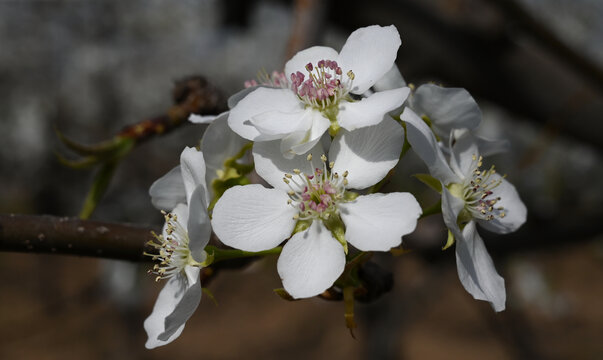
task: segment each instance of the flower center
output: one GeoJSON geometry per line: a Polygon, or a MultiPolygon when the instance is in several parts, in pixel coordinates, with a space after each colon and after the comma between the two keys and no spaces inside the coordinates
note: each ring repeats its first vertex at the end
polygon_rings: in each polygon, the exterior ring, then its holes
{"type": "Polygon", "coordinates": [[[189,247],[189,240],[188,233],[184,227],[179,223],[176,215],[162,211],[164,215],[166,225],[165,235],[158,235],[153,232],[154,240],[147,242],[147,244],[158,250],[156,255],[145,252],[144,255],[151,256],[154,261],[158,259],[159,263],[154,265],[154,267],[147,272],[157,275],[155,280],[168,279],[184,270],[184,267],[188,265],[199,265],[192,257],[189,247]]]}
{"type": "Polygon", "coordinates": [[[495,206],[502,198],[493,196],[493,190],[502,183],[502,177],[496,179],[491,177],[496,173],[494,166],[487,170],[481,170],[483,158],[473,155],[472,160],[473,160],[471,177],[466,178],[463,184],[463,188],[461,198],[465,200],[465,208],[473,218],[485,220],[491,220],[497,217],[504,218],[506,215],[504,207],[500,206],[495,206]]]}
{"type": "Polygon", "coordinates": [[[344,199],[345,189],[348,183],[347,178],[348,174],[347,170],[341,177],[338,173],[333,173],[329,170],[333,169],[334,163],[332,162],[327,165],[327,159],[325,155],[320,156],[323,164],[321,168],[314,167],[312,163],[312,155],[310,154],[307,159],[315,170],[313,174],[309,175],[303,173],[298,169],[294,169],[294,174],[285,174],[283,181],[290,187],[288,204],[296,208],[299,212],[294,218],[300,220],[318,219],[327,220],[338,211],[337,204],[344,199]]]}
{"type": "Polygon", "coordinates": [[[339,100],[346,96],[349,92],[354,78],[354,74],[351,70],[347,72],[345,80],[341,67],[339,67],[336,61],[328,60],[319,60],[315,67],[312,63],[308,63],[305,68],[308,73],[308,79],[304,74],[299,71],[290,75],[292,91],[304,102],[308,105],[320,110],[324,110],[334,105],[338,104],[339,100]]]}

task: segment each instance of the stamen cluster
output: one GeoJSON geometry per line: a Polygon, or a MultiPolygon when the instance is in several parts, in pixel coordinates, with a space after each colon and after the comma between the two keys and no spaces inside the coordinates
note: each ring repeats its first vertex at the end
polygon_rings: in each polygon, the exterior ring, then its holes
{"type": "Polygon", "coordinates": [[[244,84],[245,88],[247,88],[260,85],[264,85],[276,88],[288,88],[289,84],[286,76],[284,72],[274,71],[270,74],[265,71],[258,73],[257,80],[253,79],[245,81],[244,84]]]}
{"type": "Polygon", "coordinates": [[[499,197],[493,197],[493,189],[499,186],[502,182],[502,177],[497,179],[491,179],[492,175],[496,173],[494,166],[487,170],[480,170],[482,165],[483,157],[472,156],[472,169],[471,178],[466,179],[464,185],[464,191],[463,196],[465,200],[466,208],[472,215],[475,218],[486,220],[491,220],[497,217],[504,218],[506,214],[503,206],[494,207],[501,198],[499,197]]]}
{"type": "Polygon", "coordinates": [[[189,265],[195,262],[191,256],[188,233],[179,222],[176,214],[162,212],[164,215],[166,225],[165,235],[158,235],[153,232],[154,240],[146,243],[157,250],[158,254],[143,253],[144,255],[151,256],[154,261],[158,260],[160,262],[147,272],[157,275],[155,280],[168,279],[172,277],[183,270],[185,266],[189,265]]]}
{"type": "Polygon", "coordinates": [[[318,109],[322,110],[338,103],[340,99],[347,95],[355,75],[351,70],[346,74],[347,78],[344,82],[343,70],[338,65],[336,61],[328,60],[319,60],[315,67],[312,63],[308,63],[305,67],[308,73],[308,78],[302,73],[298,71],[290,75],[291,84],[291,88],[296,95],[307,104],[318,109]]]}
{"type": "MultiPolygon", "coordinates": [[[[333,214],[337,212],[337,204],[344,199],[345,188],[348,183],[347,179],[348,174],[347,170],[341,177],[338,173],[329,171],[335,166],[333,162],[329,163],[327,169],[327,159],[325,155],[321,155],[321,159],[323,163],[322,168],[315,168],[313,164],[314,172],[311,176],[303,173],[298,169],[294,169],[294,174],[285,174],[283,181],[290,187],[288,204],[298,209],[299,213],[295,215],[295,219],[303,220],[312,219],[321,219],[326,220],[333,214]]],[[[308,161],[312,161],[311,153],[307,158],[308,161]]]]}

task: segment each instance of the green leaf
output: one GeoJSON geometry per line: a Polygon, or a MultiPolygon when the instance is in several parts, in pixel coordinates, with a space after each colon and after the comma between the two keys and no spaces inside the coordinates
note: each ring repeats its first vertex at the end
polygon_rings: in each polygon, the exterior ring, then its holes
{"type": "Polygon", "coordinates": [[[431,188],[439,193],[443,192],[442,191],[442,186],[440,181],[432,176],[428,174],[414,174],[413,176],[431,188]]]}
{"type": "Polygon", "coordinates": [[[109,162],[102,165],[95,177],[92,185],[87,195],[83,206],[79,216],[82,219],[87,219],[91,216],[107,189],[118,162],[109,162]]]}

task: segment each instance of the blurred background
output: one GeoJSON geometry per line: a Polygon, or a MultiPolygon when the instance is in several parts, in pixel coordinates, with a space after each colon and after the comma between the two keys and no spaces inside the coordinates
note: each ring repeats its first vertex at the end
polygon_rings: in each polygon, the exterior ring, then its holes
{"type": "MultiPolygon", "coordinates": [[[[484,114],[483,135],[512,141],[511,152],[488,159],[516,185],[529,210],[528,221],[518,232],[504,237],[481,232],[507,287],[507,311],[496,315],[487,303],[475,301],[465,292],[457,277],[453,250],[440,252],[446,233],[438,215],[425,218],[407,242],[419,250],[401,257],[379,256],[376,260],[394,274],[394,290],[373,303],[356,307],[358,327],[354,341],[343,324],[343,303],[314,299],[290,303],[271,293],[280,286],[274,258],[259,261],[242,271],[223,272],[209,286],[218,304],[205,297],[180,338],[168,346],[151,351],[144,348],[146,337],[142,326],[162,285],[145,273],[151,265],[70,256],[0,253],[0,359],[194,359],[280,358],[413,359],[603,359],[603,185],[603,121],[603,3],[598,0],[376,0],[283,1],[233,0],[180,1],[0,0],[0,189],[0,213],[43,214],[77,216],[94,173],[62,167],[53,153],[62,149],[53,128],[78,141],[91,144],[111,137],[125,126],[167,112],[174,82],[190,75],[203,75],[229,96],[261,70],[280,69],[294,52],[316,43],[340,49],[351,30],[371,24],[396,25],[403,39],[397,63],[407,82],[419,85],[430,80],[451,87],[464,87],[476,98],[484,114]]],[[[182,147],[196,145],[205,127],[184,126],[136,147],[117,169],[111,186],[92,218],[98,220],[160,226],[162,218],[149,201],[148,186],[177,164],[182,147]]],[[[397,183],[414,192],[424,205],[436,200],[433,194],[407,175],[423,171],[411,153],[397,166],[397,183]]]]}

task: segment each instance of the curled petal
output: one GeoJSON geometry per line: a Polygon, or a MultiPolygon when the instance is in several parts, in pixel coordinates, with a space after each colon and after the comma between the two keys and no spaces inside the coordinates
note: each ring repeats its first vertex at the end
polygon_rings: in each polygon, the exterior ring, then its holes
{"type": "Polygon", "coordinates": [[[180,166],[176,166],[162,177],[155,181],[151,186],[148,193],[150,194],[152,203],[157,209],[169,211],[175,208],[178,203],[186,203],[186,192],[180,166]]]}
{"type": "Polygon", "coordinates": [[[196,148],[186,147],[182,152],[180,157],[181,165],[181,171],[186,194],[187,203],[190,203],[190,198],[194,190],[200,185],[205,193],[203,198],[207,199],[207,188],[205,180],[205,176],[206,170],[204,157],[202,152],[197,150],[196,148]]]}
{"type": "Polygon", "coordinates": [[[451,194],[446,187],[442,186],[442,207],[441,205],[443,219],[448,229],[452,232],[456,239],[463,238],[458,224],[458,218],[459,214],[463,209],[465,204],[463,200],[456,197],[451,194]]]}
{"type": "Polygon", "coordinates": [[[284,246],[278,260],[277,267],[285,289],[293,298],[305,298],[317,295],[328,289],[343,272],[346,260],[344,250],[341,244],[333,238],[331,234],[324,226],[321,221],[314,221],[309,229],[295,234],[284,246]]]}
{"type": "Polygon", "coordinates": [[[457,239],[456,246],[457,271],[461,282],[465,288],[475,299],[488,301],[497,312],[505,309],[506,294],[504,280],[497,272],[490,256],[486,249],[483,241],[477,232],[475,222],[471,220],[462,231],[462,239],[457,239]]]}
{"type": "Polygon", "coordinates": [[[253,126],[263,135],[262,140],[272,140],[281,138],[294,131],[308,131],[312,125],[311,111],[305,111],[302,109],[298,109],[300,110],[292,113],[285,113],[278,111],[268,111],[264,113],[253,116],[250,121],[253,126]]]}
{"type": "Polygon", "coordinates": [[[416,154],[421,158],[428,168],[432,176],[443,182],[445,186],[451,182],[460,182],[459,177],[453,173],[442,152],[433,133],[426,123],[414,113],[411,109],[406,107],[400,118],[406,123],[406,137],[416,154]]]}
{"type": "Polygon", "coordinates": [[[321,114],[320,112],[309,109],[306,111],[311,121],[311,126],[308,130],[296,131],[284,137],[281,142],[281,151],[285,157],[290,159],[297,155],[305,154],[317,144],[321,139],[323,135],[330,126],[330,121],[321,114]]]}
{"type": "Polygon", "coordinates": [[[399,88],[375,93],[368,97],[356,102],[341,102],[338,117],[338,122],[341,127],[350,131],[363,127],[375,125],[381,122],[387,113],[401,106],[409,95],[410,88],[399,88]]]}
{"type": "Polygon", "coordinates": [[[227,190],[216,204],[213,211],[212,226],[215,233],[224,244],[245,251],[260,251],[274,248],[291,235],[295,222],[293,216],[299,211],[286,203],[289,198],[286,192],[278,189],[267,189],[260,185],[235,186],[227,190]]]}
{"type": "Polygon", "coordinates": [[[340,204],[340,215],[346,226],[345,239],[355,247],[363,251],[387,251],[396,246],[400,245],[402,241],[402,236],[413,232],[416,227],[417,222],[422,210],[414,196],[408,193],[390,193],[388,194],[373,194],[360,196],[353,202],[340,204]]]}
{"type": "Polygon", "coordinates": [[[272,88],[258,87],[238,102],[236,106],[231,109],[228,119],[228,123],[232,130],[242,137],[253,141],[262,139],[261,134],[250,121],[255,116],[271,111],[279,111],[285,113],[294,113],[303,109],[302,104],[290,89],[276,89],[272,88]]]}
{"type": "Polygon", "coordinates": [[[211,234],[211,225],[207,210],[207,199],[205,198],[206,194],[203,188],[200,185],[192,194],[189,204],[189,214],[187,223],[187,227],[189,239],[189,247],[192,257],[197,261],[202,263],[205,259],[204,247],[208,244],[211,234]]]}
{"type": "Polygon", "coordinates": [[[395,26],[391,25],[386,27],[382,27],[377,25],[373,25],[355,30],[348,38],[341,51],[337,60],[345,75],[350,69],[354,72],[355,76],[353,83],[352,93],[357,94],[362,94],[377,82],[386,72],[390,70],[396,58],[398,49],[401,44],[400,36],[395,26]],[[378,56],[372,56],[368,54],[378,54],[378,56]]]}
{"type": "Polygon", "coordinates": [[[389,171],[398,163],[404,139],[403,128],[393,119],[388,118],[376,125],[351,131],[341,130],[334,140],[329,151],[329,157],[335,164],[332,171],[342,174],[347,170],[349,173],[348,178],[348,188],[363,189],[375,184],[384,178],[389,171]]]}
{"type": "Polygon", "coordinates": [[[159,294],[151,315],[144,321],[144,327],[148,335],[148,339],[145,346],[149,349],[168,344],[180,335],[186,322],[196,309],[200,301],[202,292],[199,280],[199,268],[189,268],[185,277],[183,273],[169,279],[159,294]],[[194,282],[190,281],[190,277],[196,280],[194,282]]]}
{"type": "Polygon", "coordinates": [[[471,95],[464,88],[446,88],[438,86],[434,84],[423,84],[417,89],[410,101],[412,109],[420,115],[424,115],[428,116],[437,135],[447,140],[452,130],[461,128],[474,129],[481,123],[482,115],[478,105],[471,95]]]}

